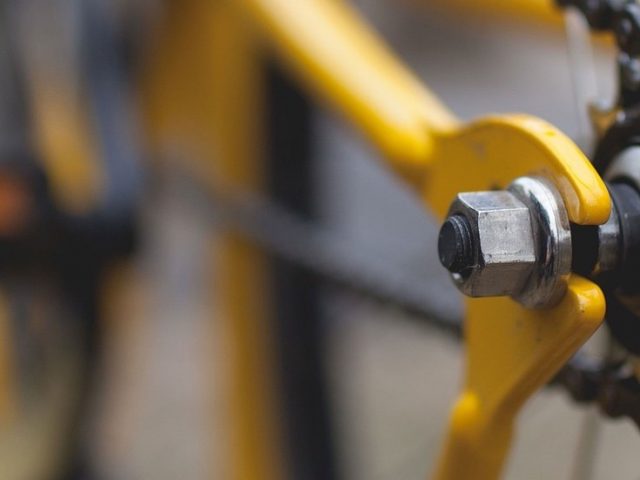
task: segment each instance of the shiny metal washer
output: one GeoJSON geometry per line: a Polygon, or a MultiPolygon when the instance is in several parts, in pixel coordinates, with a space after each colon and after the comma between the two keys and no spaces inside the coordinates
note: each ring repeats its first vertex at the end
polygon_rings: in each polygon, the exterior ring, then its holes
{"type": "Polygon", "coordinates": [[[529,308],[542,308],[554,305],[560,300],[566,291],[568,279],[571,273],[572,253],[572,243],[569,219],[561,196],[553,184],[545,178],[529,176],[516,179],[507,189],[527,205],[531,213],[533,230],[536,246],[536,266],[521,292],[512,296],[520,303],[529,308]]]}

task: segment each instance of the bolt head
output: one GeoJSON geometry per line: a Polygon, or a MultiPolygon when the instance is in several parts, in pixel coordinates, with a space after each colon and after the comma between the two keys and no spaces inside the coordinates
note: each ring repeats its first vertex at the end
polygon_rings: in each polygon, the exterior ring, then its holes
{"type": "Polygon", "coordinates": [[[472,240],[475,250],[475,261],[472,267],[453,275],[454,280],[464,294],[475,297],[515,295],[522,289],[536,265],[536,250],[530,211],[525,204],[509,191],[489,191],[483,192],[462,193],[458,195],[449,212],[449,218],[460,215],[466,219],[470,227],[472,240]]]}

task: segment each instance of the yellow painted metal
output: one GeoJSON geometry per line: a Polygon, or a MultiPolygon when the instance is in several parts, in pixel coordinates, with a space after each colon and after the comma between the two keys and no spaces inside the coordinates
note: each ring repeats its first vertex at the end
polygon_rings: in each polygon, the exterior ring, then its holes
{"type": "Polygon", "coordinates": [[[468,20],[470,15],[474,22],[490,16],[497,17],[504,17],[508,19],[516,18],[529,21],[533,20],[538,21],[560,23],[562,18],[560,13],[560,9],[555,6],[554,0],[405,0],[409,3],[413,3],[441,7],[451,10],[458,15],[464,15],[468,20]]]}
{"type": "MultiPolygon", "coordinates": [[[[258,190],[262,187],[262,74],[260,49],[256,44],[250,30],[233,6],[235,2],[204,0],[175,0],[168,3],[165,20],[159,30],[143,71],[141,86],[145,121],[152,148],[161,157],[179,160],[189,170],[214,188],[220,181],[247,191],[258,190]]],[[[220,348],[210,365],[222,367],[227,390],[224,420],[224,478],[244,480],[277,480],[284,478],[283,455],[277,420],[276,390],[278,382],[268,328],[268,288],[264,255],[248,240],[231,232],[224,232],[214,240],[217,303],[216,318],[224,327],[215,329],[215,333],[223,332],[223,340],[215,339],[220,348]]]]}
{"type": "MultiPolygon", "coordinates": [[[[434,477],[439,480],[468,479],[481,480],[498,478],[511,441],[515,416],[523,404],[536,390],[542,387],[599,326],[604,316],[604,298],[597,285],[574,275],[570,281],[568,292],[560,304],[548,310],[527,310],[508,298],[468,299],[465,327],[467,361],[464,387],[454,409],[446,443],[434,477]]],[[[572,222],[582,224],[598,224],[606,221],[610,212],[610,202],[604,184],[580,150],[565,136],[547,123],[535,118],[519,115],[486,118],[454,131],[437,143],[436,157],[426,176],[423,192],[424,197],[440,216],[445,214],[450,201],[457,192],[505,187],[513,178],[528,174],[540,174],[552,179],[560,191],[572,222]]]]}
{"type": "Polygon", "coordinates": [[[538,389],[543,386],[598,327],[604,315],[604,300],[601,292],[594,284],[574,275],[570,280],[568,292],[558,306],[546,311],[526,310],[508,299],[477,299],[469,301],[465,329],[465,338],[467,350],[467,370],[463,391],[455,405],[442,455],[433,478],[441,480],[498,479],[511,442],[515,418],[522,404],[538,389]]]}
{"type": "Polygon", "coordinates": [[[339,0],[307,0],[303,2],[287,0],[238,0],[254,18],[256,24],[279,51],[282,57],[316,96],[341,112],[347,119],[360,128],[371,142],[378,147],[385,157],[404,172],[421,168],[433,157],[434,133],[451,128],[455,123],[454,117],[393,55],[352,9],[339,0]]]}
{"type": "MultiPolygon", "coordinates": [[[[390,165],[411,183],[439,216],[444,215],[456,192],[503,187],[519,175],[541,174],[551,179],[560,191],[571,221],[580,224],[599,224],[606,221],[610,212],[610,200],[603,182],[585,157],[573,142],[552,126],[536,118],[520,115],[488,117],[462,126],[387,50],[352,10],[336,0],[310,0],[303,2],[284,0],[241,0],[243,5],[284,59],[312,91],[338,109],[378,147],[390,165]]],[[[598,327],[604,315],[604,299],[599,287],[586,280],[573,275],[566,295],[559,305],[547,310],[529,311],[507,298],[468,300],[465,339],[468,352],[465,385],[453,413],[448,436],[441,459],[434,475],[438,480],[493,479],[499,476],[511,440],[514,418],[525,401],[553,375],[598,327]]]]}
{"type": "Polygon", "coordinates": [[[28,94],[32,100],[29,104],[34,125],[34,139],[39,155],[50,181],[55,199],[62,208],[70,212],[81,213],[89,211],[97,204],[104,186],[104,176],[87,107],[81,100],[81,92],[74,90],[77,85],[71,78],[76,72],[52,72],[49,64],[42,66],[35,60],[27,63],[28,75],[26,75],[28,94]]]}
{"type": "Polygon", "coordinates": [[[15,353],[13,342],[14,336],[11,323],[11,314],[8,302],[4,292],[0,291],[0,430],[5,429],[15,418],[18,405],[17,400],[18,395],[15,371],[16,367],[15,362],[13,361],[15,353]]]}
{"type": "MultiPolygon", "coordinates": [[[[599,326],[604,316],[604,297],[596,285],[577,276],[572,276],[567,294],[559,305],[547,310],[527,310],[507,298],[468,299],[465,332],[467,363],[464,387],[454,409],[446,443],[434,477],[439,480],[462,479],[494,479],[498,477],[510,444],[515,417],[524,402],[538,389],[542,387],[599,326]]],[[[582,224],[600,224],[609,217],[610,202],[603,182],[577,147],[565,136],[547,123],[535,118],[518,115],[487,118],[458,129],[442,139],[424,185],[424,197],[440,216],[445,214],[451,198],[458,192],[504,187],[516,177],[527,174],[540,174],[552,179],[560,190],[572,222],[582,224]]]]}
{"type": "Polygon", "coordinates": [[[422,191],[426,199],[439,216],[443,216],[456,192],[500,187],[504,187],[519,175],[540,174],[552,179],[562,196],[571,221],[580,224],[602,224],[608,219],[610,211],[610,200],[604,183],[588,160],[576,145],[560,131],[543,120],[525,115],[505,115],[487,117],[439,134],[435,143],[434,155],[423,177],[422,191]]]}
{"type": "MultiPolygon", "coordinates": [[[[460,126],[451,113],[390,53],[386,47],[365,25],[358,15],[338,0],[309,0],[303,3],[286,0],[240,0],[284,58],[312,91],[336,107],[378,147],[388,162],[419,188],[426,179],[434,193],[428,197],[440,213],[459,189],[472,184],[470,160],[486,167],[491,160],[497,170],[492,173],[498,180],[501,171],[520,174],[542,169],[554,178],[577,223],[602,223],[608,218],[609,200],[605,187],[589,163],[572,142],[554,128],[539,120],[524,116],[496,117],[484,119],[467,126],[460,126]],[[548,154],[554,157],[554,162],[546,163],[537,157],[548,154]],[[457,181],[440,182],[439,177],[443,172],[457,181]],[[484,152],[474,150],[479,141],[484,152]]],[[[502,180],[515,177],[503,175],[502,180]]]]}

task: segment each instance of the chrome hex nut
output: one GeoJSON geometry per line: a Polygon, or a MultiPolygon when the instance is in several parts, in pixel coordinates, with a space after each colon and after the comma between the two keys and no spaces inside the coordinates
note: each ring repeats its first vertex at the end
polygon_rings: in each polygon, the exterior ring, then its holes
{"type": "Polygon", "coordinates": [[[474,247],[472,266],[459,272],[452,272],[452,277],[460,290],[468,296],[480,297],[514,295],[521,291],[536,265],[536,250],[530,211],[527,206],[509,191],[459,193],[449,210],[449,216],[463,216],[468,222],[474,247]]]}

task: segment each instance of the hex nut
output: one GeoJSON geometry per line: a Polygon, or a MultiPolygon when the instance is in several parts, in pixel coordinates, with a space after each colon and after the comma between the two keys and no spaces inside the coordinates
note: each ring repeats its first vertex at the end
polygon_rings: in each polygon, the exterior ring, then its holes
{"type": "Polygon", "coordinates": [[[459,193],[450,209],[449,216],[460,215],[465,216],[471,225],[476,247],[474,266],[461,273],[453,273],[452,276],[459,289],[468,296],[477,297],[516,295],[521,291],[536,265],[536,250],[530,211],[527,206],[509,191],[490,191],[484,192],[459,193]]]}

